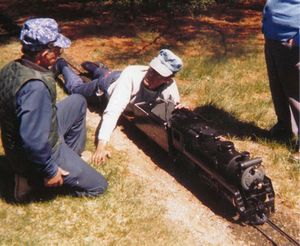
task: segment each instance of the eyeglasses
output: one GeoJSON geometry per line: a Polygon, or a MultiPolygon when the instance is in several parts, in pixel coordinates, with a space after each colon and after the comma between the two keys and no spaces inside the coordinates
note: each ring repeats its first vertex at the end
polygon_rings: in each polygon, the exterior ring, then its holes
{"type": "Polygon", "coordinates": [[[63,49],[59,47],[52,47],[54,48],[49,48],[49,52],[50,51],[54,53],[58,56],[62,54],[63,53],[63,49]]]}
{"type": "Polygon", "coordinates": [[[54,42],[50,42],[52,43],[47,44],[48,49],[53,52],[57,55],[61,55],[63,53],[63,49],[59,47],[55,46],[54,47],[54,42]]]}
{"type": "Polygon", "coordinates": [[[61,55],[63,53],[63,49],[59,47],[55,47],[52,49],[57,55],[61,55]]]}

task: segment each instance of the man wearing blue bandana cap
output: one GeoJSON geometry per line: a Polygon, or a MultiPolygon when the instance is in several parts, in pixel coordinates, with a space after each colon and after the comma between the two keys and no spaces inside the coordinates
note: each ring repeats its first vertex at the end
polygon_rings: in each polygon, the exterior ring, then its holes
{"type": "Polygon", "coordinates": [[[175,103],[180,107],[179,102],[180,98],[176,83],[173,77],[183,66],[181,59],[168,49],[162,49],[157,56],[150,62],[149,66],[134,65],[126,67],[122,72],[118,71],[110,71],[106,68],[102,66],[100,68],[97,64],[90,62],[85,62],[81,65],[92,74],[95,79],[89,83],[84,84],[79,76],[73,72],[64,60],[58,60],[58,66],[60,71],[63,75],[66,82],[65,87],[70,94],[77,93],[82,95],[87,98],[96,94],[98,90],[102,91],[108,102],[103,114],[101,125],[98,136],[98,142],[97,147],[92,159],[94,163],[98,164],[104,161],[106,157],[109,153],[106,150],[106,146],[121,114],[125,111],[131,111],[134,104],[140,102],[154,101],[159,98],[175,103]]]}
{"type": "Polygon", "coordinates": [[[86,137],[85,119],[86,113],[86,100],[80,95],[72,95],[56,104],[56,91],[54,75],[49,69],[55,64],[63,49],[70,47],[71,41],[60,33],[56,21],[49,18],[37,18],[28,20],[24,24],[20,34],[23,56],[19,59],[12,61],[2,68],[0,72],[0,118],[3,146],[8,160],[15,175],[15,198],[19,203],[28,199],[31,190],[43,188],[51,189],[55,191],[59,190],[79,196],[95,196],[103,193],[107,187],[107,183],[103,176],[82,160],[80,156],[84,148],[86,137]]]}

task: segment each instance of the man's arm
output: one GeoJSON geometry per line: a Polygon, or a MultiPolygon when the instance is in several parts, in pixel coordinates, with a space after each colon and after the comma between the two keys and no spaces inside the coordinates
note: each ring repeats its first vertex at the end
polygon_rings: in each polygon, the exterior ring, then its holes
{"type": "Polygon", "coordinates": [[[101,125],[98,136],[98,144],[95,152],[92,159],[94,163],[99,164],[105,160],[105,158],[108,154],[105,148],[110,139],[110,137],[115,127],[120,116],[130,102],[132,90],[132,83],[131,70],[127,68],[122,72],[119,78],[115,83],[117,83],[111,95],[107,106],[103,113],[101,125]]]}
{"type": "Polygon", "coordinates": [[[63,181],[61,177],[65,174],[64,170],[60,169],[51,156],[51,147],[48,142],[51,125],[52,108],[51,107],[51,99],[49,91],[41,81],[35,80],[36,81],[31,81],[24,85],[18,92],[16,96],[17,110],[17,116],[20,121],[20,133],[22,140],[24,149],[29,160],[36,164],[35,168],[43,174],[46,186],[53,186],[62,185],[63,181]]]}

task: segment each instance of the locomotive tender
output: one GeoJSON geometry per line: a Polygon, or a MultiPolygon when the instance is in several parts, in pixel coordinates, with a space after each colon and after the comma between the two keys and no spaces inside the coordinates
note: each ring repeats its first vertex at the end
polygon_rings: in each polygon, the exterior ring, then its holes
{"type": "Polygon", "coordinates": [[[138,103],[134,105],[133,113],[134,113],[133,123],[145,134],[171,155],[175,159],[178,155],[196,168],[202,182],[207,184],[220,195],[230,202],[235,209],[241,222],[249,224],[263,224],[267,219],[271,212],[275,212],[274,203],[275,196],[271,181],[265,174],[262,164],[262,158],[250,158],[250,152],[238,152],[235,148],[232,142],[222,140],[215,130],[209,127],[201,117],[190,110],[184,109],[176,109],[173,103],[160,100],[149,103],[138,103]]]}

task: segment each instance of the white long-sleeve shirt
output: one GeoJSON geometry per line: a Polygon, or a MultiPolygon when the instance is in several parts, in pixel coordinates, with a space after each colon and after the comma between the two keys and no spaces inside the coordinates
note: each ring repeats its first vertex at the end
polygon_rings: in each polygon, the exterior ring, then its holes
{"type": "Polygon", "coordinates": [[[152,91],[145,88],[142,83],[144,77],[149,67],[147,66],[133,65],[125,68],[118,79],[108,88],[109,100],[108,104],[104,112],[102,117],[102,121],[98,136],[98,139],[105,142],[108,142],[113,131],[116,126],[118,119],[125,109],[130,111],[130,107],[134,104],[140,102],[145,102],[154,100],[158,98],[161,98],[165,100],[171,100],[175,103],[179,103],[180,98],[177,86],[175,80],[172,79],[169,83],[163,85],[156,91],[152,91]]]}

